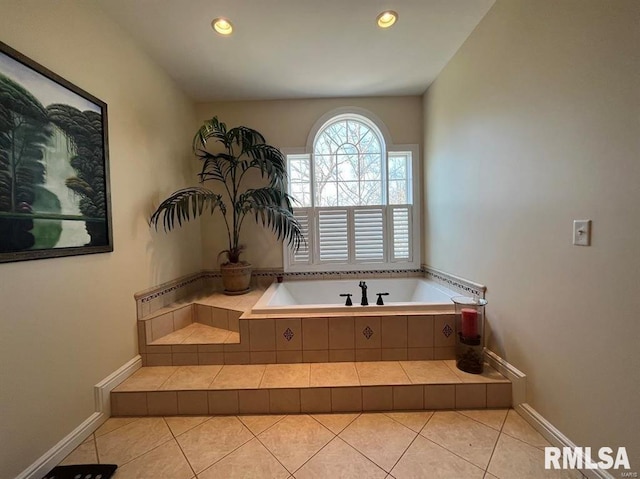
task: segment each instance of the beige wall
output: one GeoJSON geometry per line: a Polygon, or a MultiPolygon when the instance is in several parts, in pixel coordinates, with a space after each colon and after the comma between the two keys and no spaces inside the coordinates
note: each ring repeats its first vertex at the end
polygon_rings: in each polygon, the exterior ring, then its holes
{"type": "Polygon", "coordinates": [[[199,225],[169,235],[152,233],[145,221],[152,202],[192,180],[190,143],[196,124],[194,107],[160,69],[90,2],[65,1],[47,2],[3,0],[0,27],[2,41],[108,103],[113,227],[115,249],[114,253],[6,264],[0,266],[0,478],[13,478],[94,412],[93,386],[136,355],[134,292],[197,270],[201,267],[199,225]]]}
{"type": "Polygon", "coordinates": [[[527,401],[577,444],[585,446],[627,446],[633,471],[640,470],[639,402],[640,275],[640,99],[639,36],[640,3],[633,0],[499,0],[425,94],[426,218],[426,259],[433,267],[488,284],[488,320],[493,331],[492,347],[528,375],[527,401]],[[593,219],[592,247],[571,246],[573,219],[593,219]]]}
{"type": "MultiPolygon", "coordinates": [[[[311,130],[315,123],[326,113],[341,107],[356,107],[365,109],[377,116],[387,127],[394,144],[420,144],[422,139],[422,105],[420,97],[383,97],[373,98],[316,99],[303,100],[224,102],[201,104],[197,106],[198,117],[201,121],[216,116],[230,127],[242,125],[256,129],[264,135],[267,142],[279,148],[304,148],[311,130]]],[[[248,247],[243,258],[259,268],[282,267],[282,248],[270,231],[256,227],[255,222],[247,220],[242,229],[241,241],[248,247]]],[[[218,252],[227,248],[226,231],[220,216],[202,221],[203,239],[203,268],[208,269],[216,269],[218,252]]]]}

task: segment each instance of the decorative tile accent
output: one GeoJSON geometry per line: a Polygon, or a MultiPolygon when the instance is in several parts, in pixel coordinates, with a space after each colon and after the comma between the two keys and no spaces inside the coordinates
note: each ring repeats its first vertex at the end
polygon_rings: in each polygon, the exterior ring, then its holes
{"type": "Polygon", "coordinates": [[[469,293],[474,296],[481,298],[485,298],[486,286],[472,281],[454,276],[426,265],[422,265],[421,270],[427,278],[434,280],[443,284],[450,288],[456,289],[464,294],[469,293]]]}
{"type": "Polygon", "coordinates": [[[288,341],[290,341],[293,339],[294,335],[293,331],[289,328],[287,328],[283,334],[284,338],[288,341]]]}
{"type": "Polygon", "coordinates": [[[146,303],[184,287],[198,281],[203,277],[202,273],[196,273],[176,280],[164,283],[152,289],[135,294],[134,297],[142,303],[146,303]]]}
{"type": "MultiPolygon", "coordinates": [[[[257,278],[276,278],[280,276],[284,278],[292,278],[307,277],[320,279],[327,274],[359,276],[364,275],[384,275],[388,274],[395,275],[405,275],[411,273],[418,273],[425,272],[424,268],[418,269],[395,269],[373,270],[351,271],[335,271],[330,273],[326,271],[308,272],[284,272],[282,269],[275,268],[271,269],[260,269],[252,271],[252,277],[257,278]]],[[[221,278],[221,274],[219,270],[203,270],[157,286],[135,294],[135,299],[141,304],[150,302],[155,299],[160,298],[174,292],[180,292],[181,289],[199,281],[209,279],[217,279],[221,278]]]]}
{"type": "Polygon", "coordinates": [[[369,339],[372,337],[374,333],[372,329],[368,326],[362,332],[364,336],[368,339],[369,339]]]}
{"type": "Polygon", "coordinates": [[[448,324],[446,324],[442,330],[444,336],[448,338],[454,332],[450,325],[448,324]]]}

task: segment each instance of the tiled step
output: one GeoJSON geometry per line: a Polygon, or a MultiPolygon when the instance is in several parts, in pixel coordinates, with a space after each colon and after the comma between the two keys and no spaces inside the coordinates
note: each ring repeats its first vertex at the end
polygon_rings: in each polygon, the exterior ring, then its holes
{"type": "Polygon", "coordinates": [[[457,369],[454,360],[436,361],[403,361],[230,365],[143,367],[111,392],[112,416],[144,416],[234,414],[267,414],[452,409],[506,408],[511,406],[511,382],[487,364],[482,375],[469,374],[457,369]]]}
{"type": "Polygon", "coordinates": [[[206,325],[195,322],[163,336],[158,339],[140,347],[145,352],[142,354],[143,366],[164,366],[169,365],[176,366],[222,364],[224,359],[223,350],[232,351],[240,346],[240,332],[206,325]]]}
{"type": "Polygon", "coordinates": [[[240,344],[240,338],[239,332],[221,328],[209,326],[195,322],[164,336],[148,344],[148,346],[167,345],[187,345],[210,344],[240,344]]]}

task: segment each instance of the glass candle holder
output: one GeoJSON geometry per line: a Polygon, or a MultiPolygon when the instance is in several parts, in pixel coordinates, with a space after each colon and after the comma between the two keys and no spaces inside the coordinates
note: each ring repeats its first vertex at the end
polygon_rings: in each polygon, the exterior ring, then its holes
{"type": "Polygon", "coordinates": [[[484,339],[484,311],[487,301],[483,299],[459,296],[451,298],[455,306],[456,361],[457,369],[474,374],[481,374],[483,371],[484,361],[483,357],[484,339]]]}

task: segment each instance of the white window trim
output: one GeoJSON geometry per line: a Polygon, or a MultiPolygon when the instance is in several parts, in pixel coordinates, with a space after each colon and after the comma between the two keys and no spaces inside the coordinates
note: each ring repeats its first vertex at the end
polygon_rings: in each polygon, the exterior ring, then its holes
{"type": "MultiPolygon", "coordinates": [[[[293,253],[287,244],[283,241],[283,264],[285,272],[319,272],[350,271],[399,270],[411,270],[421,268],[421,230],[420,226],[421,210],[420,170],[419,144],[393,144],[388,130],[382,121],[369,111],[359,108],[346,107],[333,110],[322,116],[313,126],[308,137],[306,148],[282,148],[284,156],[309,154],[312,162],[314,141],[317,134],[328,122],[341,115],[360,115],[367,119],[381,132],[385,145],[384,160],[385,176],[389,154],[395,152],[411,152],[412,215],[411,228],[412,256],[411,261],[394,260],[390,259],[391,251],[388,255],[390,261],[382,262],[361,263],[327,262],[320,264],[301,264],[292,262],[293,253]]],[[[316,228],[312,228],[315,237],[311,245],[314,255],[317,255],[317,238],[318,232],[316,228]]],[[[387,234],[391,234],[392,222],[387,220],[386,225],[387,234]]],[[[312,180],[311,187],[311,195],[315,194],[312,180]]],[[[392,249],[391,243],[387,243],[384,248],[392,249]]],[[[382,205],[386,208],[396,205],[382,205]]],[[[388,189],[388,178],[385,182],[388,189]]],[[[312,217],[315,223],[315,213],[312,217]]]]}

